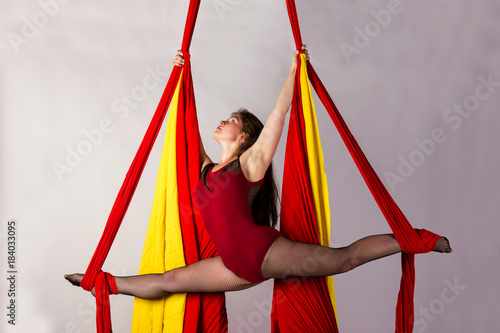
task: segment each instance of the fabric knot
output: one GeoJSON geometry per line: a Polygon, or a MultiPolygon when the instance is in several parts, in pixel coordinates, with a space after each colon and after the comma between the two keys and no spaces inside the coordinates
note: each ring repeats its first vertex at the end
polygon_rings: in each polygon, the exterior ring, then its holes
{"type": "Polygon", "coordinates": [[[97,310],[97,316],[96,320],[97,330],[99,332],[112,333],[110,310],[109,294],[117,294],[119,293],[116,285],[115,278],[110,274],[106,272],[100,271],[96,277],[94,286],[97,310]]]}
{"type": "Polygon", "coordinates": [[[414,232],[411,232],[404,235],[404,237],[397,237],[398,235],[396,233],[397,240],[401,247],[403,253],[412,254],[426,253],[432,251],[436,246],[437,241],[442,237],[425,229],[414,229],[414,232]]]}

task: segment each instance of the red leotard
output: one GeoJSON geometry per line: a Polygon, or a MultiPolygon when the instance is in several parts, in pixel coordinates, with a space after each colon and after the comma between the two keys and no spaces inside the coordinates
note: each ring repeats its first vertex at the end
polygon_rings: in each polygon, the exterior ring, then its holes
{"type": "Polygon", "coordinates": [[[212,172],[213,166],[205,167],[202,176],[195,189],[195,199],[202,216],[206,229],[226,266],[237,275],[252,283],[258,283],[266,280],[261,273],[262,263],[267,252],[274,241],[282,235],[278,230],[256,224],[253,219],[251,209],[253,198],[263,181],[255,182],[248,181],[241,170],[238,159],[219,170],[212,172]]]}

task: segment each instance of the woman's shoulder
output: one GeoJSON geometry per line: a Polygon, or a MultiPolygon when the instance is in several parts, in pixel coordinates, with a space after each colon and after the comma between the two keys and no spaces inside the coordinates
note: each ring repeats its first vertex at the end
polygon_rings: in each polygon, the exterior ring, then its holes
{"type": "MultiPolygon", "coordinates": [[[[227,164],[226,166],[222,167],[223,171],[242,171],[240,163],[239,158],[238,158],[227,164]]],[[[218,165],[217,163],[211,163],[207,164],[201,169],[200,176],[200,180],[205,179],[208,172],[218,165]]],[[[220,171],[220,168],[219,170],[216,171],[220,171]]]]}
{"type": "Polygon", "coordinates": [[[257,158],[257,160],[253,157],[251,152],[249,152],[250,149],[240,156],[239,161],[240,165],[240,169],[246,177],[248,181],[253,182],[257,182],[263,179],[269,165],[267,165],[257,158]]]}
{"type": "Polygon", "coordinates": [[[201,169],[200,174],[199,180],[201,180],[205,179],[207,174],[210,169],[216,165],[216,164],[212,162],[212,163],[207,164],[201,169]]]}
{"type": "Polygon", "coordinates": [[[243,170],[241,168],[240,158],[237,158],[226,166],[226,171],[239,171],[243,170]]]}

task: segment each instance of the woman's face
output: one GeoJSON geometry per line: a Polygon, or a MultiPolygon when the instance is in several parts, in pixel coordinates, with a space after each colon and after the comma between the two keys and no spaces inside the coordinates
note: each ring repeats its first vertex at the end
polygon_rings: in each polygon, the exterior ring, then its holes
{"type": "Polygon", "coordinates": [[[221,120],[218,126],[214,132],[213,135],[217,142],[221,143],[221,141],[227,141],[232,142],[237,141],[240,139],[242,132],[242,124],[240,119],[236,116],[232,116],[226,120],[221,120]]]}

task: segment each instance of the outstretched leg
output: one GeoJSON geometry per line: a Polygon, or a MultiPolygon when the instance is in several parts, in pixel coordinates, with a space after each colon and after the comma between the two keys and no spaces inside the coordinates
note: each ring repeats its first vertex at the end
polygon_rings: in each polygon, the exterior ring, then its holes
{"type": "MultiPolygon", "coordinates": [[[[153,299],[165,296],[171,293],[192,292],[219,292],[234,291],[248,288],[254,285],[236,275],[223,264],[222,260],[219,256],[205,259],[187,266],[171,270],[161,274],[149,274],[125,277],[115,277],[117,287],[120,294],[129,295],[145,299],[153,299]]],[[[83,274],[73,274],[71,275],[64,275],[66,279],[75,285],[79,285],[83,277],[83,274]]]]}
{"type": "MultiPolygon", "coordinates": [[[[284,278],[294,276],[303,277],[326,276],[344,273],[370,261],[401,252],[401,249],[393,234],[386,234],[380,235],[369,236],[359,240],[344,248],[333,248],[291,241],[283,237],[278,238],[272,245],[267,254],[262,265],[262,273],[265,278],[284,278]]],[[[437,243],[435,251],[440,252],[451,252],[448,240],[443,237],[437,243]]]]}

